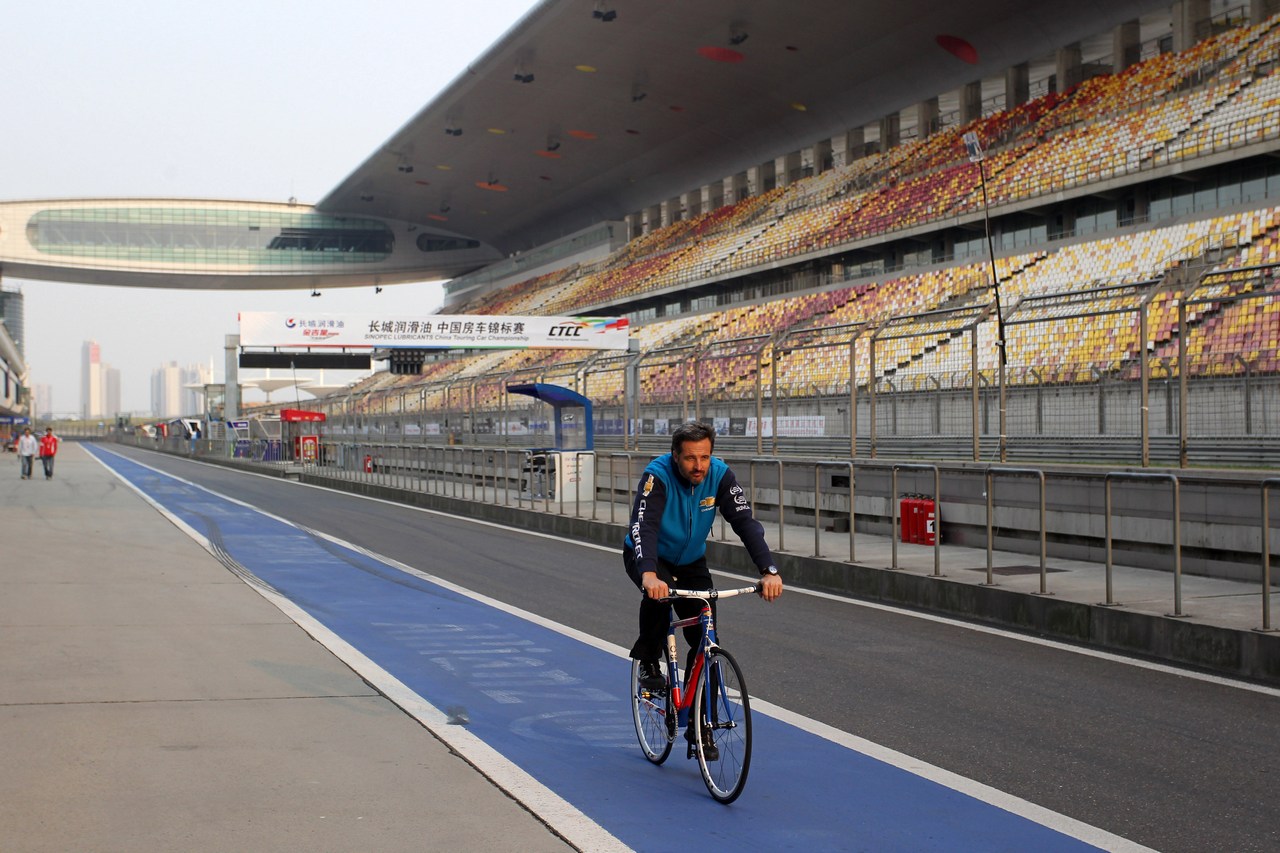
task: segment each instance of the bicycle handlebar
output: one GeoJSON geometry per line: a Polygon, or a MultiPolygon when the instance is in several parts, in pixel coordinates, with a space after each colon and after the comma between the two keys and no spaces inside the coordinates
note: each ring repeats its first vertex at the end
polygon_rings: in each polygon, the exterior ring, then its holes
{"type": "Polygon", "coordinates": [[[751,586],[726,590],[690,590],[669,588],[669,595],[663,601],[679,598],[690,598],[706,600],[725,598],[752,593],[758,594],[761,589],[761,584],[757,583],[751,586]]]}

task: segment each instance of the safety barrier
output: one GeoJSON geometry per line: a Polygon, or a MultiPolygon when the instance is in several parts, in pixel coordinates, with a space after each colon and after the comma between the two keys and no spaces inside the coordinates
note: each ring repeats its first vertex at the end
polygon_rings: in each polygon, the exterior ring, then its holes
{"type": "Polygon", "coordinates": [[[822,490],[821,485],[821,471],[823,467],[843,467],[847,470],[849,485],[849,517],[848,521],[849,549],[848,563],[855,562],[855,464],[852,460],[846,462],[819,462],[814,465],[814,552],[813,556],[818,558],[822,556],[820,543],[822,490]]]}
{"type": "MultiPolygon", "coordinates": [[[[603,471],[568,501],[562,491],[553,499],[550,489],[521,489],[521,473],[529,452],[516,449],[428,445],[392,445],[349,441],[322,444],[317,458],[304,463],[237,456],[231,443],[208,447],[208,455],[236,465],[303,470],[324,477],[463,500],[492,503],[595,520],[602,516],[599,500],[609,501],[608,522],[625,523],[633,487],[636,457],[644,464],[655,454],[646,451],[599,454],[589,451],[564,452],[578,463],[589,456],[609,458],[606,483],[603,471]]],[[[763,515],[776,511],[776,550],[785,553],[787,521],[813,503],[814,557],[822,558],[824,502],[828,494],[823,471],[838,471],[848,477],[849,563],[856,561],[858,476],[864,477],[862,530],[887,523],[892,548],[890,569],[899,570],[900,483],[902,471],[918,471],[932,476],[932,499],[941,519],[941,466],[904,462],[757,457],[735,460],[727,459],[741,474],[744,466],[749,470],[746,485],[752,505],[762,506],[760,465],[770,465],[777,494],[765,495],[763,515]],[[883,494],[889,504],[878,517],[873,502],[883,494]],[[810,486],[798,474],[813,472],[810,486]],[[873,482],[869,506],[866,483],[873,482]],[[880,474],[888,474],[887,490],[880,474]]],[[[960,466],[945,469],[955,480],[957,494],[947,506],[953,529],[969,536],[985,525],[986,583],[994,585],[994,554],[1000,478],[1020,477],[1036,480],[1035,525],[1021,519],[1016,529],[1036,534],[1039,557],[1039,594],[1048,594],[1046,473],[1036,468],[980,467],[960,466]],[[978,506],[975,477],[983,477],[985,520],[978,506]]],[[[1148,472],[1098,472],[1104,488],[1105,606],[1117,606],[1113,581],[1115,530],[1114,484],[1118,482],[1163,482],[1172,488],[1171,534],[1174,617],[1186,616],[1182,599],[1182,489],[1185,476],[1148,472]]],[[[1261,548],[1246,555],[1252,566],[1261,551],[1261,631],[1271,631],[1270,493],[1280,486],[1280,478],[1246,481],[1228,489],[1220,482],[1214,495],[1240,503],[1233,493],[1261,486],[1261,548]]],[[[1147,519],[1125,537],[1142,545],[1142,552],[1162,538],[1158,519],[1147,519]]],[[[933,543],[932,577],[942,577],[940,530],[933,543]]],[[[1205,527],[1197,537],[1210,533],[1222,523],[1208,517],[1197,521],[1205,527]]],[[[125,441],[147,449],[158,449],[153,441],[125,441]]],[[[728,537],[722,515],[720,539],[728,537]]],[[[168,452],[187,456],[186,446],[168,452]]],[[[1088,543],[1066,543],[1078,549],[1088,543]]]]}
{"type": "Polygon", "coordinates": [[[1109,472],[1104,477],[1105,487],[1105,547],[1106,551],[1105,574],[1105,591],[1106,599],[1102,606],[1117,606],[1113,594],[1113,581],[1112,493],[1111,485],[1114,480],[1151,481],[1166,481],[1172,483],[1172,544],[1174,559],[1174,612],[1166,615],[1181,618],[1187,616],[1182,610],[1181,567],[1181,510],[1180,487],[1177,475],[1169,474],[1128,472],[1109,472]]]}
{"type": "Polygon", "coordinates": [[[994,585],[993,553],[994,549],[993,519],[994,513],[994,483],[996,475],[1019,476],[1029,476],[1038,478],[1039,494],[1038,512],[1039,522],[1039,557],[1040,585],[1038,594],[1048,596],[1047,581],[1046,498],[1045,476],[1043,470],[1020,468],[995,468],[988,466],[985,471],[986,525],[986,585],[994,585]]]}
{"type": "Polygon", "coordinates": [[[777,508],[778,539],[777,550],[785,551],[785,501],[783,497],[785,488],[784,469],[784,461],[776,457],[756,457],[749,460],[749,480],[752,505],[756,506],[756,481],[755,472],[757,464],[777,465],[777,489],[778,493],[777,508]]]}
{"type": "Polygon", "coordinates": [[[1272,488],[1280,487],[1280,478],[1267,478],[1260,483],[1261,499],[1261,575],[1262,623],[1260,631],[1271,632],[1270,617],[1270,598],[1271,594],[1270,565],[1271,560],[1270,537],[1271,528],[1269,506],[1269,493],[1272,488]]]}
{"type": "MultiPolygon", "coordinates": [[[[893,463],[892,468],[890,498],[892,519],[891,536],[892,570],[898,570],[899,508],[898,497],[898,471],[903,470],[916,470],[932,472],[934,481],[932,497],[935,505],[936,518],[941,519],[940,471],[938,465],[913,463],[893,463]]],[[[942,577],[941,566],[941,538],[939,524],[934,537],[934,560],[933,577],[942,577]]]]}

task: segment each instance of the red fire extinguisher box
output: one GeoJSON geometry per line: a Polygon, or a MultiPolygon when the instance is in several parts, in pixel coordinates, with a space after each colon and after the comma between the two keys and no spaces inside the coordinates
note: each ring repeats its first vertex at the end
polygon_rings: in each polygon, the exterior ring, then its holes
{"type": "Polygon", "coordinates": [[[912,544],[935,545],[938,527],[936,503],[934,499],[918,495],[906,495],[901,498],[899,511],[900,521],[899,535],[902,542],[912,544]]]}

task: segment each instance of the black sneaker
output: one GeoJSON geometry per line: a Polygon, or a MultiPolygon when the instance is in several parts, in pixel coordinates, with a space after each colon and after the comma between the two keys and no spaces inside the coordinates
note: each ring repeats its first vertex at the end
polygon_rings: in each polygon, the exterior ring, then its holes
{"type": "Polygon", "coordinates": [[[650,691],[658,691],[666,688],[666,679],[662,674],[658,663],[654,661],[641,661],[639,669],[639,685],[644,689],[650,691]]]}
{"type": "MultiPolygon", "coordinates": [[[[702,750],[706,761],[711,762],[719,761],[719,752],[709,729],[704,729],[702,737],[702,750]]],[[[692,727],[686,730],[687,748],[687,758],[692,759],[697,758],[697,750],[692,727]]]]}

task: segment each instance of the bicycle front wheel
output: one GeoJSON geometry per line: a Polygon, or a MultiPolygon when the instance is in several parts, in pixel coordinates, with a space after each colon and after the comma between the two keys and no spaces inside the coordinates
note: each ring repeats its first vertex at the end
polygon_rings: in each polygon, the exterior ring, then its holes
{"type": "Polygon", "coordinates": [[[633,659],[631,669],[631,701],[635,728],[642,751],[650,762],[660,765],[665,761],[671,750],[674,738],[676,716],[668,690],[649,691],[640,684],[640,662],[633,659]]]}
{"type": "Polygon", "coordinates": [[[698,761],[705,784],[714,799],[728,805],[738,798],[746,783],[751,757],[751,717],[748,693],[742,673],[734,658],[725,650],[716,647],[708,653],[696,685],[691,723],[697,727],[695,742],[698,761]]]}

